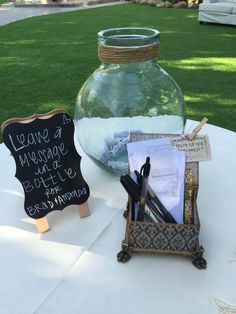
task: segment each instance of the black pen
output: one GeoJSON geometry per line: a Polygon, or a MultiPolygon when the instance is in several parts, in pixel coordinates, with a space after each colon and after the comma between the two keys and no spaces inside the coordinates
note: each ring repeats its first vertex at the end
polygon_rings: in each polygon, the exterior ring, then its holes
{"type": "Polygon", "coordinates": [[[150,197],[153,201],[153,202],[165,218],[168,223],[177,223],[173,216],[171,215],[161,202],[155,193],[151,188],[152,187],[148,186],[148,197],[150,197]]]}
{"type": "Polygon", "coordinates": [[[155,205],[148,197],[146,197],[146,201],[147,207],[145,207],[145,212],[149,212],[149,214],[152,218],[154,221],[155,222],[161,223],[165,223],[165,219],[164,218],[161,214],[157,209],[155,205]]]}
{"type": "Polygon", "coordinates": [[[123,186],[131,199],[132,200],[131,204],[131,219],[132,221],[136,220],[135,209],[135,203],[139,202],[140,200],[141,189],[139,185],[127,174],[126,175],[122,175],[120,178],[120,181],[123,186]]]}
{"type": "Polygon", "coordinates": [[[150,172],[150,166],[151,168],[150,161],[150,157],[147,157],[146,160],[145,164],[141,167],[141,172],[143,172],[142,178],[142,182],[141,197],[140,199],[138,211],[137,218],[138,221],[142,221],[144,220],[144,216],[146,199],[148,184],[148,180],[150,172]]]}
{"type": "MultiPolygon", "coordinates": [[[[177,223],[173,216],[171,215],[161,202],[155,193],[150,186],[151,185],[148,185],[147,196],[147,200],[149,200],[154,206],[159,215],[163,218],[165,222],[170,223],[177,223]]],[[[135,169],[135,174],[139,183],[140,184],[141,184],[142,178],[141,174],[136,170],[135,169]]]]}
{"type": "MultiPolygon", "coordinates": [[[[120,181],[123,186],[130,197],[131,197],[133,206],[132,207],[132,220],[135,220],[134,205],[133,203],[136,203],[140,201],[141,195],[141,184],[139,185],[127,174],[120,177],[120,181]]],[[[145,213],[149,211],[149,215],[153,220],[155,222],[165,222],[165,220],[163,216],[159,210],[157,210],[157,209],[153,203],[153,201],[148,197],[146,197],[146,201],[147,207],[145,207],[145,213]]]]}
{"type": "Polygon", "coordinates": [[[133,202],[138,202],[140,201],[141,189],[139,185],[127,174],[126,175],[122,175],[120,178],[120,181],[123,186],[128,194],[131,198],[133,202]]]}

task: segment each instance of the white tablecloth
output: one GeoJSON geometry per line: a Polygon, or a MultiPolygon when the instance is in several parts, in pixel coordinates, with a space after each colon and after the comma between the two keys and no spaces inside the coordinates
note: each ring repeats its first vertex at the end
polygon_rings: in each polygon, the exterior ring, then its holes
{"type": "MultiPolygon", "coordinates": [[[[207,269],[200,271],[193,266],[190,258],[166,255],[133,254],[131,260],[125,264],[117,263],[116,256],[121,247],[121,242],[124,238],[126,222],[122,215],[126,204],[127,196],[119,182],[119,178],[111,175],[98,168],[79,150],[82,157],[82,172],[91,189],[90,203],[92,214],[89,218],[80,219],[76,205],[59,212],[52,212],[47,216],[51,230],[44,234],[37,234],[34,222],[24,213],[24,197],[21,185],[15,177],[15,164],[4,144],[0,144],[0,314],[56,313],[85,314],[131,314],[155,313],[162,314],[208,314],[219,313],[214,300],[219,297],[236,306],[236,203],[235,199],[236,187],[236,133],[207,124],[200,134],[209,134],[213,160],[200,163],[200,186],[198,202],[201,223],[200,243],[205,249],[204,256],[208,263],[207,269]]],[[[192,121],[188,121],[187,130],[190,125],[195,126],[192,121]]]]}

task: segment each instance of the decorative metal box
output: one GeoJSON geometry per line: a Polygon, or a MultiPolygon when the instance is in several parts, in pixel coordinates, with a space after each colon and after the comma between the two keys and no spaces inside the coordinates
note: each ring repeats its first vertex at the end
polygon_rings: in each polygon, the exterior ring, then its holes
{"type": "Polygon", "coordinates": [[[173,254],[192,257],[194,266],[195,266],[199,269],[205,269],[207,265],[206,261],[203,257],[204,248],[199,243],[200,222],[198,214],[197,201],[197,197],[199,185],[199,162],[186,162],[185,177],[184,211],[185,220],[183,224],[163,223],[150,222],[132,221],[131,214],[133,204],[131,198],[128,199],[127,208],[124,212],[124,216],[127,220],[125,238],[122,242],[122,249],[117,256],[118,261],[124,263],[128,261],[131,257],[132,252],[173,254]]]}

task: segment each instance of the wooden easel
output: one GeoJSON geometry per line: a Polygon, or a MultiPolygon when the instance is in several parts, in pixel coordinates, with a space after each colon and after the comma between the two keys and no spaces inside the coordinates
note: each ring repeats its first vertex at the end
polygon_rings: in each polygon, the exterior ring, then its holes
{"type": "MultiPolygon", "coordinates": [[[[50,230],[49,223],[48,225],[48,220],[46,216],[43,217],[38,219],[35,219],[36,226],[38,233],[43,233],[49,230],[50,230]]],[[[89,205],[87,201],[80,205],[78,205],[78,206],[80,217],[80,218],[84,218],[89,216],[91,214],[90,211],[89,205]]]]}
{"type": "MultiPolygon", "coordinates": [[[[13,123],[29,123],[38,118],[39,119],[47,119],[58,113],[62,113],[66,111],[62,109],[56,109],[44,114],[35,114],[29,117],[23,118],[15,118],[9,119],[4,122],[1,127],[1,131],[3,132],[4,128],[9,125],[13,123]]],[[[34,219],[36,224],[36,226],[38,233],[43,233],[49,230],[50,230],[47,217],[45,216],[43,217],[38,219],[34,219]]],[[[80,218],[84,218],[90,215],[90,209],[87,201],[79,205],[77,205],[79,210],[80,218]]]]}

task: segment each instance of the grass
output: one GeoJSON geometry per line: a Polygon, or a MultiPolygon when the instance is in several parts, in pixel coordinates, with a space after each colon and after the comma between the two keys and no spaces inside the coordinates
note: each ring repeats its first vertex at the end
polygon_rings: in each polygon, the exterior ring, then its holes
{"type": "Polygon", "coordinates": [[[197,21],[197,10],[176,9],[160,9],[132,4],[122,5],[37,17],[0,27],[0,124],[6,119],[17,116],[23,117],[36,113],[46,112],[52,109],[60,107],[66,108],[73,115],[74,105],[78,90],[89,75],[98,67],[96,34],[99,30],[114,27],[136,26],[151,27],[161,31],[161,55],[159,59],[160,64],[178,83],[184,93],[187,109],[187,118],[199,120],[204,116],[209,117],[209,123],[236,131],[236,60],[235,56],[236,46],[236,28],[222,25],[200,25],[197,21]]]}
{"type": "Polygon", "coordinates": [[[0,0],[0,6],[4,3],[5,3],[9,0],[0,0]]]}

